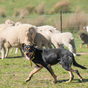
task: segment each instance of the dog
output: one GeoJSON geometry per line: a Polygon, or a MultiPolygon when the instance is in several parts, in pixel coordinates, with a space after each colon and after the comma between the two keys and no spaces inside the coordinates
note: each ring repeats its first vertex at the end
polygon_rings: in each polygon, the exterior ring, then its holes
{"type": "Polygon", "coordinates": [[[36,48],[34,44],[30,45],[27,45],[23,43],[22,45],[23,49],[25,55],[27,60],[30,60],[35,63],[36,66],[34,70],[30,72],[29,76],[25,81],[27,82],[31,80],[31,78],[33,75],[44,67],[48,70],[53,77],[54,79],[54,83],[57,83],[56,75],[54,73],[51,67],[51,65],[54,65],[58,63],[62,65],[63,68],[69,72],[70,76],[70,79],[66,82],[71,82],[73,80],[74,76],[72,72],[75,72],[81,81],[83,81],[83,80],[78,71],[79,70],[75,70],[71,68],[71,64],[72,64],[77,67],[79,67],[83,69],[87,69],[87,68],[78,64],[75,60],[74,56],[71,52],[66,49],[62,48],[52,49],[42,49],[36,48]]]}
{"type": "Polygon", "coordinates": [[[86,44],[86,48],[88,48],[88,34],[83,33],[79,33],[78,36],[83,42],[80,46],[81,49],[82,47],[82,45],[86,44]]]}

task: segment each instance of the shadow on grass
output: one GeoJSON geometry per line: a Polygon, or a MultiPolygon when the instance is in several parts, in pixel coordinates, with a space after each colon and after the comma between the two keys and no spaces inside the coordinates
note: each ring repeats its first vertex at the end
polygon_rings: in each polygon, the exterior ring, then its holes
{"type": "Polygon", "coordinates": [[[13,59],[16,58],[14,59],[19,58],[23,58],[23,56],[11,56],[9,57],[5,57],[8,59],[13,59]]]}
{"type": "MultiPolygon", "coordinates": [[[[70,82],[67,83],[81,83],[88,82],[88,79],[83,79],[83,82],[78,79],[74,79],[70,82]]],[[[58,83],[60,83],[68,81],[69,79],[65,80],[57,80],[58,83]]]]}
{"type": "Polygon", "coordinates": [[[81,54],[77,54],[77,56],[81,56],[81,54]]]}

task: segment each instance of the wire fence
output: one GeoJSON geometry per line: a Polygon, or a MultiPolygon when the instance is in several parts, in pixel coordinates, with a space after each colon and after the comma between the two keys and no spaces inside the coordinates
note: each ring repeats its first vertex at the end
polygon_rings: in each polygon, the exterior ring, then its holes
{"type": "Polygon", "coordinates": [[[61,15],[59,12],[58,14],[48,15],[42,14],[44,15],[32,15],[20,17],[21,16],[14,16],[16,17],[12,16],[4,17],[0,17],[0,24],[4,23],[7,19],[9,19],[15,22],[16,24],[16,22],[27,23],[32,24],[36,26],[47,25],[51,25],[57,28],[57,30],[61,31],[61,25],[62,27],[62,32],[67,31],[74,32],[78,32],[80,30],[84,32],[86,31],[82,29],[84,28],[82,27],[87,26],[88,22],[88,14],[80,13],[62,13],[62,20],[61,21],[61,16],[59,15],[61,15]]]}

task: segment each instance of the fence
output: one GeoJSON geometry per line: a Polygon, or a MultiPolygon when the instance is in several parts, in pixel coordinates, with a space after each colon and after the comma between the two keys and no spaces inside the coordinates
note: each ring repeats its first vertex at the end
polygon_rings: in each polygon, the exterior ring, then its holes
{"type": "Polygon", "coordinates": [[[46,25],[51,25],[57,28],[57,30],[64,32],[64,31],[77,32],[80,30],[84,32],[85,30],[82,29],[84,28],[82,27],[87,26],[88,22],[88,17],[87,19],[88,15],[88,14],[80,13],[64,13],[60,12],[62,13],[51,15],[44,15],[46,14],[42,15],[32,15],[21,17],[17,17],[19,16],[15,17],[11,16],[5,17],[0,17],[0,23],[4,23],[6,21],[4,20],[10,19],[15,22],[18,22],[19,20],[19,22],[32,24],[37,26],[46,25]]]}

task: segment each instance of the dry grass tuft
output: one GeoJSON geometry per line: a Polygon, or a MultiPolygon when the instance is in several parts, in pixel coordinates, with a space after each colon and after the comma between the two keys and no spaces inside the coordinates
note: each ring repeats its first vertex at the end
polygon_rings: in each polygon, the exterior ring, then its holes
{"type": "Polygon", "coordinates": [[[37,18],[36,18],[34,22],[34,25],[39,26],[41,26],[45,24],[45,17],[41,16],[37,18]]]}
{"type": "Polygon", "coordinates": [[[35,12],[35,7],[33,5],[29,5],[25,8],[17,9],[16,8],[13,15],[15,16],[19,16],[20,18],[24,18],[22,17],[27,16],[34,12],[35,12]]]}
{"type": "Polygon", "coordinates": [[[1,17],[5,17],[6,15],[5,14],[5,10],[2,8],[0,8],[0,15],[1,17]]]}
{"type": "Polygon", "coordinates": [[[44,3],[42,3],[38,5],[37,9],[37,13],[40,14],[44,14],[44,3]]]}
{"type": "Polygon", "coordinates": [[[64,0],[64,1],[57,2],[53,7],[53,9],[48,13],[56,13],[60,11],[61,10],[64,12],[68,12],[70,10],[70,6],[71,4],[67,1],[64,0]]]}

